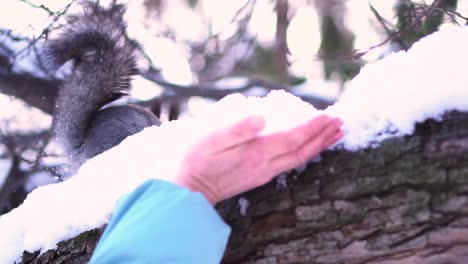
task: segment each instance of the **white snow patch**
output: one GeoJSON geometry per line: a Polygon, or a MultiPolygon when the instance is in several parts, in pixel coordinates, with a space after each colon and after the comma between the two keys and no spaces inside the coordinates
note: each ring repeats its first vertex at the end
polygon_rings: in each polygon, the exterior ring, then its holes
{"type": "Polygon", "coordinates": [[[308,103],[293,95],[282,90],[271,91],[266,97],[249,97],[239,94],[232,94],[225,97],[215,104],[200,116],[201,119],[213,119],[217,122],[216,126],[220,128],[253,114],[261,115],[266,118],[266,126],[261,133],[261,135],[269,134],[278,131],[285,130],[307,121],[319,113],[315,108],[308,103]]]}
{"type": "Polygon", "coordinates": [[[37,188],[41,186],[43,186],[57,182],[57,178],[53,175],[49,173],[45,172],[38,172],[29,176],[28,180],[26,183],[24,188],[26,191],[28,193],[37,188]]]}
{"type": "Polygon", "coordinates": [[[468,111],[468,76],[465,63],[468,59],[468,51],[465,46],[468,41],[468,27],[447,26],[442,30],[425,38],[418,42],[407,52],[403,51],[394,53],[379,61],[365,66],[358,75],[349,84],[338,102],[324,112],[334,116],[338,116],[344,120],[344,129],[347,134],[342,142],[347,150],[354,150],[377,145],[382,141],[391,137],[407,135],[413,133],[415,123],[431,118],[440,119],[445,112],[451,110],[468,111]]]}
{"type": "Polygon", "coordinates": [[[198,115],[203,112],[213,104],[217,102],[213,99],[196,96],[193,96],[187,99],[187,116],[194,116],[198,115]]]}
{"type": "Polygon", "coordinates": [[[241,215],[244,216],[246,215],[248,208],[250,205],[250,203],[248,199],[244,197],[240,197],[238,200],[238,204],[240,212],[241,215]]]}
{"type": "Polygon", "coordinates": [[[277,176],[275,180],[276,182],[276,188],[279,189],[286,188],[288,186],[287,181],[287,174],[285,173],[281,173],[281,174],[277,176]]]}
{"type": "MultiPolygon", "coordinates": [[[[33,251],[54,248],[58,242],[75,236],[83,232],[100,226],[108,222],[116,201],[124,194],[133,190],[146,179],[155,178],[170,181],[174,178],[181,163],[186,149],[200,138],[219,128],[252,114],[259,114],[265,117],[267,123],[262,135],[290,128],[309,120],[321,112],[285,91],[274,91],[264,98],[247,97],[240,95],[231,95],[204,110],[199,116],[164,123],[159,127],[151,127],[123,141],[120,145],[88,161],[75,176],[64,182],[40,187],[33,191],[20,207],[0,217],[0,247],[2,251],[0,263],[11,263],[20,257],[23,250],[33,251]]],[[[468,41],[468,28],[449,28],[430,36],[418,43],[408,52],[396,53],[381,61],[367,66],[349,85],[347,90],[336,104],[323,112],[342,118],[347,135],[342,142],[344,147],[353,150],[369,146],[386,138],[413,133],[415,123],[430,117],[439,118],[444,111],[453,110],[468,111],[468,75],[463,64],[468,60],[468,51],[465,46],[468,41]]]]}

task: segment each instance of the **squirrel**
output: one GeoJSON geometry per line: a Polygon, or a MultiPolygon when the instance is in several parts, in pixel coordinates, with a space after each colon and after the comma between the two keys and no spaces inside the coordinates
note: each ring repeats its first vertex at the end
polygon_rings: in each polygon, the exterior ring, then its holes
{"type": "Polygon", "coordinates": [[[126,33],[126,24],[123,20],[124,6],[115,4],[107,8],[102,7],[97,3],[85,1],[82,4],[83,12],[67,16],[67,22],[57,37],[49,39],[45,51],[49,64],[57,69],[71,59],[73,63],[72,69],[61,85],[56,101],[53,125],[53,131],[56,139],[63,148],[68,158],[70,167],[76,169],[87,160],[117,145],[127,137],[140,131],[147,127],[160,124],[158,118],[148,110],[136,105],[122,105],[103,108],[107,104],[114,101],[124,95],[130,88],[130,81],[132,76],[137,74],[136,58],[138,45],[135,41],[129,39],[126,33]]]}

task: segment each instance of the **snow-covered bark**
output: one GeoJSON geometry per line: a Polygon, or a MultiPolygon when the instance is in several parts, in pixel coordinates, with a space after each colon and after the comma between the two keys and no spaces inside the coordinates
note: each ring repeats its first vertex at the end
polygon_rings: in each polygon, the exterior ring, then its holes
{"type": "MultiPolygon", "coordinates": [[[[237,197],[220,204],[217,209],[233,229],[224,262],[229,263],[381,263],[464,263],[468,257],[468,160],[468,113],[452,112],[444,117],[442,122],[430,120],[418,125],[414,135],[386,140],[377,148],[361,150],[357,152],[339,151],[324,152],[320,162],[310,164],[303,173],[288,176],[288,187],[278,188],[274,182],[243,195],[250,202],[244,217],[240,213],[237,197]]],[[[60,243],[56,251],[51,250],[40,256],[36,254],[24,254],[22,263],[86,263],[102,230],[98,229],[81,235],[76,238],[60,243]]]]}

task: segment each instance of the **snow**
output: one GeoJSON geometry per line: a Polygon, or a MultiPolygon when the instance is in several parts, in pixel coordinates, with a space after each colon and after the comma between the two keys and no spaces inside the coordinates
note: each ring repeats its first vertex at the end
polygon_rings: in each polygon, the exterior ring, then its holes
{"type": "Polygon", "coordinates": [[[186,116],[195,116],[200,115],[200,113],[208,111],[206,109],[208,108],[215,103],[216,103],[216,100],[208,98],[193,96],[194,97],[190,97],[187,101],[187,111],[184,111],[184,114],[186,114],[186,116]]]}
{"type": "Polygon", "coordinates": [[[440,119],[447,110],[468,111],[468,77],[464,63],[468,60],[468,52],[465,47],[468,42],[468,27],[446,26],[440,31],[425,38],[416,44],[407,52],[403,51],[389,55],[385,59],[365,66],[361,71],[349,84],[338,102],[325,111],[331,115],[339,116],[345,121],[344,128],[347,135],[343,142],[344,147],[349,150],[355,150],[370,146],[375,146],[387,138],[406,135],[413,133],[415,123],[431,118],[440,119]]]}
{"type": "Polygon", "coordinates": [[[25,191],[28,193],[37,188],[48,184],[56,183],[58,179],[57,178],[57,177],[49,173],[42,171],[33,174],[29,176],[27,181],[24,187],[25,191]]]}
{"type": "Polygon", "coordinates": [[[275,180],[276,182],[276,187],[277,189],[286,188],[288,186],[287,183],[287,174],[285,173],[281,173],[281,174],[277,176],[275,180]]]}
{"type": "Polygon", "coordinates": [[[250,204],[249,200],[248,199],[244,197],[240,197],[238,200],[238,204],[240,213],[242,216],[245,216],[247,212],[248,208],[250,204]]]}
{"type": "MultiPolygon", "coordinates": [[[[78,173],[65,182],[39,187],[30,194],[22,205],[11,212],[0,217],[0,247],[2,251],[0,263],[11,263],[19,258],[24,250],[31,251],[53,249],[59,241],[71,238],[83,232],[100,226],[108,222],[117,200],[126,193],[130,192],[145,180],[153,178],[170,181],[174,178],[181,163],[186,149],[197,140],[213,131],[251,114],[262,114],[267,121],[262,135],[291,128],[321,113],[307,103],[284,91],[273,91],[266,98],[247,97],[238,94],[229,96],[206,108],[197,116],[165,123],[158,127],[151,127],[125,140],[118,146],[90,160],[82,166],[78,173]]],[[[430,118],[440,118],[443,113],[450,110],[468,111],[468,75],[463,64],[468,60],[468,50],[464,47],[468,40],[468,28],[452,27],[432,35],[419,42],[408,52],[395,53],[380,61],[366,66],[356,78],[350,82],[346,91],[337,103],[323,112],[343,119],[346,135],[339,146],[352,150],[373,146],[387,138],[413,133],[415,123],[430,118]]]]}

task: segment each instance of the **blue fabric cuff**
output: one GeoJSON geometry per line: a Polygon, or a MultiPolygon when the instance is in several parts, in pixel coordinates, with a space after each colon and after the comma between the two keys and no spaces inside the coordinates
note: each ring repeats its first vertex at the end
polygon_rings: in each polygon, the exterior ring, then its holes
{"type": "Polygon", "coordinates": [[[116,206],[112,219],[101,238],[90,263],[220,263],[226,246],[231,229],[222,219],[213,207],[201,193],[194,193],[185,188],[168,182],[157,180],[147,180],[134,191],[123,197],[116,206]]]}

